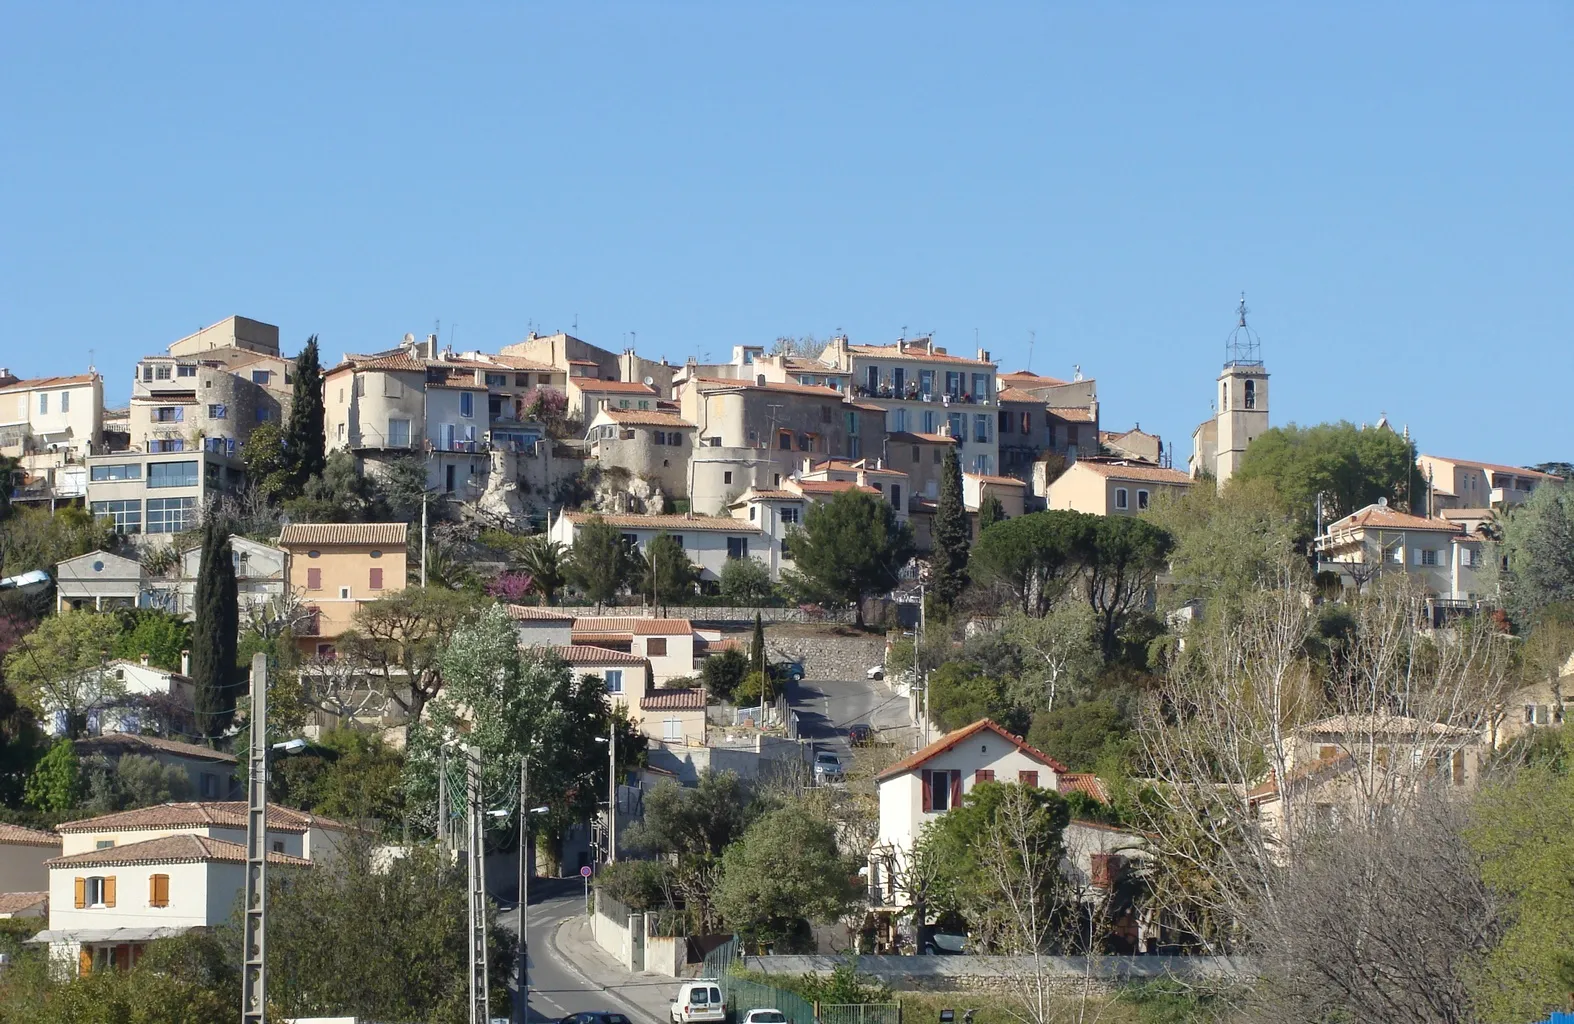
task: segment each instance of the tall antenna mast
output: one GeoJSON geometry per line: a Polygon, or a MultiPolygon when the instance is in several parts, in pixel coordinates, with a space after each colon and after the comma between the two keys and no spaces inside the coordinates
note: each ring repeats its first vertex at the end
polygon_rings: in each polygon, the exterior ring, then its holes
{"type": "Polygon", "coordinates": [[[1031,371],[1032,367],[1034,348],[1036,344],[1036,331],[1030,329],[1029,333],[1030,337],[1029,350],[1027,364],[1027,370],[1031,371]]]}

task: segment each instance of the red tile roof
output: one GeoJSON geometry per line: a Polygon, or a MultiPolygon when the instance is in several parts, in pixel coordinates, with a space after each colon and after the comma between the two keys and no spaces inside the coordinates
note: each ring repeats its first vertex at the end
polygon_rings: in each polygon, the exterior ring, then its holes
{"type": "Polygon", "coordinates": [[[1062,793],[1080,792],[1102,803],[1109,803],[1110,798],[1102,781],[1094,773],[1063,773],[1057,777],[1058,791],[1062,793]]]}
{"type": "Polygon", "coordinates": [[[42,389],[91,383],[98,375],[90,373],[68,376],[58,376],[28,379],[20,381],[0,387],[0,393],[42,389]]]}
{"type": "Polygon", "coordinates": [[[556,609],[512,604],[505,606],[509,617],[517,621],[560,621],[573,622],[574,616],[570,613],[556,609]]]}
{"type": "Polygon", "coordinates": [[[911,432],[892,432],[887,435],[889,441],[905,443],[946,444],[954,444],[958,443],[956,438],[949,435],[911,432]]]}
{"type": "Polygon", "coordinates": [[[606,393],[635,394],[654,397],[658,392],[640,382],[624,381],[609,381],[583,377],[569,377],[569,384],[583,392],[592,393],[606,393]]]}
{"type": "Polygon", "coordinates": [[[1079,407],[1053,408],[1046,409],[1048,415],[1065,422],[1088,423],[1095,422],[1095,416],[1091,409],[1079,407]]]}
{"type": "Polygon", "coordinates": [[[1440,456],[1422,455],[1421,458],[1435,459],[1439,461],[1486,470],[1543,479],[1561,480],[1561,477],[1527,468],[1473,461],[1440,456]]]}
{"type": "Polygon", "coordinates": [[[337,524],[290,524],[283,529],[279,541],[280,546],[345,545],[360,545],[377,544],[403,547],[407,542],[409,523],[341,523],[337,524]]]}
{"type": "Polygon", "coordinates": [[[57,847],[61,845],[61,839],[59,835],[49,832],[37,830],[9,823],[0,823],[0,845],[52,846],[57,847]]]}
{"type": "Polygon", "coordinates": [[[1009,402],[1031,404],[1043,406],[1044,400],[1018,388],[1008,386],[1001,388],[997,394],[999,402],[1009,402]]]}
{"type": "MultiPolygon", "coordinates": [[[[192,759],[220,762],[233,765],[237,763],[236,755],[207,747],[154,736],[123,733],[110,733],[76,740],[73,745],[79,755],[110,751],[128,752],[139,751],[171,754],[192,759]]],[[[175,673],[167,673],[178,678],[184,678],[175,673]]]]}
{"type": "MultiPolygon", "coordinates": [[[[63,834],[85,832],[198,827],[208,826],[245,829],[247,822],[247,804],[241,800],[168,803],[63,823],[56,827],[63,834]]],[[[313,827],[344,831],[343,823],[270,803],[267,810],[267,828],[276,831],[304,832],[313,827]]]]}
{"type": "Polygon", "coordinates": [[[0,894],[0,915],[13,915],[48,903],[48,891],[40,892],[15,892],[0,894]]]}
{"type": "Polygon", "coordinates": [[[1035,374],[1025,370],[1008,372],[1000,375],[1000,380],[1013,386],[1028,387],[1054,387],[1063,386],[1069,382],[1063,380],[1035,374]]]}
{"type": "Polygon", "coordinates": [[[1068,771],[1064,765],[1028,744],[1020,737],[1014,736],[989,719],[985,718],[947,734],[929,745],[890,766],[876,776],[876,781],[883,781],[911,771],[933,758],[982,731],[988,730],[1015,746],[1019,751],[1051,768],[1059,775],[1068,771]]]}
{"type": "Polygon", "coordinates": [[[1002,476],[966,473],[965,477],[982,483],[1022,487],[1026,486],[1025,482],[1015,478],[1002,476]]]}
{"type": "Polygon", "coordinates": [[[688,619],[627,616],[580,616],[575,619],[575,632],[622,633],[634,635],[680,635],[692,633],[692,624],[688,619]]]}
{"type": "Polygon", "coordinates": [[[803,480],[793,479],[791,483],[808,495],[825,494],[836,494],[848,491],[859,491],[870,494],[877,494],[882,493],[872,486],[859,484],[854,481],[837,481],[803,480]]]}
{"type": "Polygon", "coordinates": [[[1431,531],[1455,534],[1464,533],[1462,525],[1440,518],[1435,519],[1400,512],[1388,506],[1373,504],[1330,524],[1328,528],[1329,534],[1339,531],[1359,529],[1401,529],[1431,531]]]}
{"type": "Polygon", "coordinates": [[[500,355],[489,355],[489,358],[506,367],[517,370],[556,373],[562,374],[564,371],[552,365],[518,356],[498,354],[500,355]]]}
{"type": "Polygon", "coordinates": [[[580,525],[598,516],[611,525],[625,529],[639,529],[663,531],[674,534],[696,531],[715,531],[737,533],[759,533],[759,527],[730,517],[678,514],[649,515],[643,514],[611,514],[601,515],[594,513],[568,512],[564,513],[572,524],[580,525]]]}
{"type": "MultiPolygon", "coordinates": [[[[145,864],[220,862],[244,864],[247,860],[246,849],[242,844],[193,834],[180,834],[45,860],[45,866],[80,868],[145,864]]],[[[292,866],[311,866],[310,860],[271,851],[268,855],[269,863],[292,866]]]]}
{"type": "Polygon", "coordinates": [[[617,423],[634,426],[663,426],[672,428],[695,429],[695,425],[686,421],[678,414],[657,410],[613,409],[609,408],[600,411],[599,415],[605,415],[617,423]]]}
{"type": "Polygon", "coordinates": [[[562,660],[572,665],[641,665],[645,663],[644,658],[628,652],[618,651],[592,645],[573,644],[552,646],[550,649],[562,660]]]}
{"type": "Polygon", "coordinates": [[[351,370],[360,371],[376,370],[381,371],[426,372],[426,362],[411,355],[401,353],[387,356],[363,358],[355,357],[349,358],[326,372],[325,376],[351,370]]]}
{"type": "Polygon", "coordinates": [[[702,711],[706,709],[706,698],[703,689],[695,688],[674,688],[672,689],[658,689],[649,693],[640,700],[641,710],[702,711]]]}
{"type": "Polygon", "coordinates": [[[813,464],[812,471],[831,470],[842,472],[855,472],[862,471],[870,475],[907,477],[904,471],[888,468],[876,468],[872,465],[866,464],[867,460],[832,459],[813,464]]]}
{"type": "Polygon", "coordinates": [[[1108,479],[1184,486],[1189,486],[1194,482],[1186,473],[1149,464],[1124,460],[1109,462],[1080,458],[1073,466],[1084,467],[1108,479]]]}
{"type": "Polygon", "coordinates": [[[821,386],[767,381],[763,384],[750,380],[742,379],[697,377],[693,379],[705,390],[709,391],[739,389],[744,390],[762,390],[796,394],[812,397],[828,398],[840,402],[845,398],[844,393],[833,388],[821,386]]]}

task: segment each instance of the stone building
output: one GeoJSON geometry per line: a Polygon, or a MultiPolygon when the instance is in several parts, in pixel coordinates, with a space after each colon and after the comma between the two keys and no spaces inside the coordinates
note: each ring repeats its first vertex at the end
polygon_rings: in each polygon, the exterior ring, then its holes
{"type": "Polygon", "coordinates": [[[603,408],[590,423],[587,433],[591,455],[603,469],[621,468],[657,487],[666,498],[688,499],[688,463],[694,452],[696,427],[676,413],[662,410],[634,410],[603,408]]]}

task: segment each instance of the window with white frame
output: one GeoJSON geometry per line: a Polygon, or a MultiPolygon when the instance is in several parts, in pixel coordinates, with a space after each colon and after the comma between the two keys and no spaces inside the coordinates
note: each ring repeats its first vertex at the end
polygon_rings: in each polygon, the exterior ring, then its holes
{"type": "Polygon", "coordinates": [[[141,533],[141,500],[113,500],[111,501],[96,501],[91,503],[91,511],[94,516],[111,519],[117,533],[124,535],[141,533]]]}
{"type": "Polygon", "coordinates": [[[604,678],[606,689],[608,693],[619,694],[623,693],[623,670],[609,669],[604,672],[604,678]]]}
{"type": "Polygon", "coordinates": [[[1118,509],[1124,509],[1128,508],[1128,492],[1126,488],[1115,488],[1115,507],[1118,509]]]}
{"type": "Polygon", "coordinates": [[[391,418],[388,422],[388,431],[387,444],[391,447],[408,447],[410,443],[410,431],[411,423],[410,419],[391,418]]]}
{"type": "Polygon", "coordinates": [[[70,394],[67,390],[60,393],[60,412],[65,413],[69,412],[70,406],[70,394]]]}
{"type": "Polygon", "coordinates": [[[184,498],[149,498],[146,504],[146,532],[150,534],[178,533],[196,525],[196,500],[193,496],[184,498]]]}
{"type": "Polygon", "coordinates": [[[792,506],[786,506],[781,508],[780,513],[780,521],[784,524],[796,524],[800,522],[800,509],[792,506]]]}
{"type": "Polygon", "coordinates": [[[39,393],[39,414],[48,414],[48,397],[47,393],[39,393]]]}
{"type": "Polygon", "coordinates": [[[663,722],[664,728],[663,739],[670,741],[680,740],[683,736],[681,720],[676,718],[668,718],[663,722]]]}

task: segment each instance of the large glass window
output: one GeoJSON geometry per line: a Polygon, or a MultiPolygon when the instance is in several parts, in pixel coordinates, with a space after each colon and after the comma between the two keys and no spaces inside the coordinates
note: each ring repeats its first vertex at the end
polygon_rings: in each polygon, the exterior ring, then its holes
{"type": "Polygon", "coordinates": [[[623,692],[623,670],[609,669],[605,671],[604,677],[607,693],[619,694],[623,692]]]}
{"type": "Polygon", "coordinates": [[[472,417],[474,409],[474,397],[472,393],[463,391],[460,395],[460,415],[466,417],[472,417]]]}
{"type": "Polygon", "coordinates": [[[198,485],[198,463],[193,461],[151,463],[148,467],[148,488],[192,487],[198,485]]]}
{"type": "Polygon", "coordinates": [[[150,534],[173,533],[184,531],[197,525],[196,499],[191,497],[185,498],[158,498],[148,499],[146,507],[146,531],[150,534]]]}
{"type": "Polygon", "coordinates": [[[154,409],[154,422],[183,422],[184,407],[178,406],[158,407],[154,409]]]}
{"type": "Polygon", "coordinates": [[[113,500],[111,501],[96,501],[91,503],[91,511],[94,517],[112,518],[116,532],[123,534],[135,534],[141,532],[141,500],[113,500]]]}
{"type": "Polygon", "coordinates": [[[388,435],[387,442],[390,447],[408,447],[410,443],[410,431],[411,421],[407,419],[390,419],[388,423],[388,435]]]}
{"type": "Polygon", "coordinates": [[[118,464],[116,465],[100,465],[91,467],[90,474],[90,479],[95,482],[130,480],[140,480],[142,476],[141,466],[137,464],[118,464]]]}
{"type": "Polygon", "coordinates": [[[160,364],[155,366],[155,379],[160,380],[167,380],[171,379],[171,368],[169,364],[160,364]]]}
{"type": "MultiPolygon", "coordinates": [[[[179,365],[177,368],[177,376],[183,378],[195,377],[197,374],[197,367],[194,365],[179,365]]],[[[167,377],[167,373],[164,375],[167,377]]]]}
{"type": "Polygon", "coordinates": [[[974,421],[974,440],[977,442],[987,442],[990,438],[990,414],[975,414],[974,421]]]}

